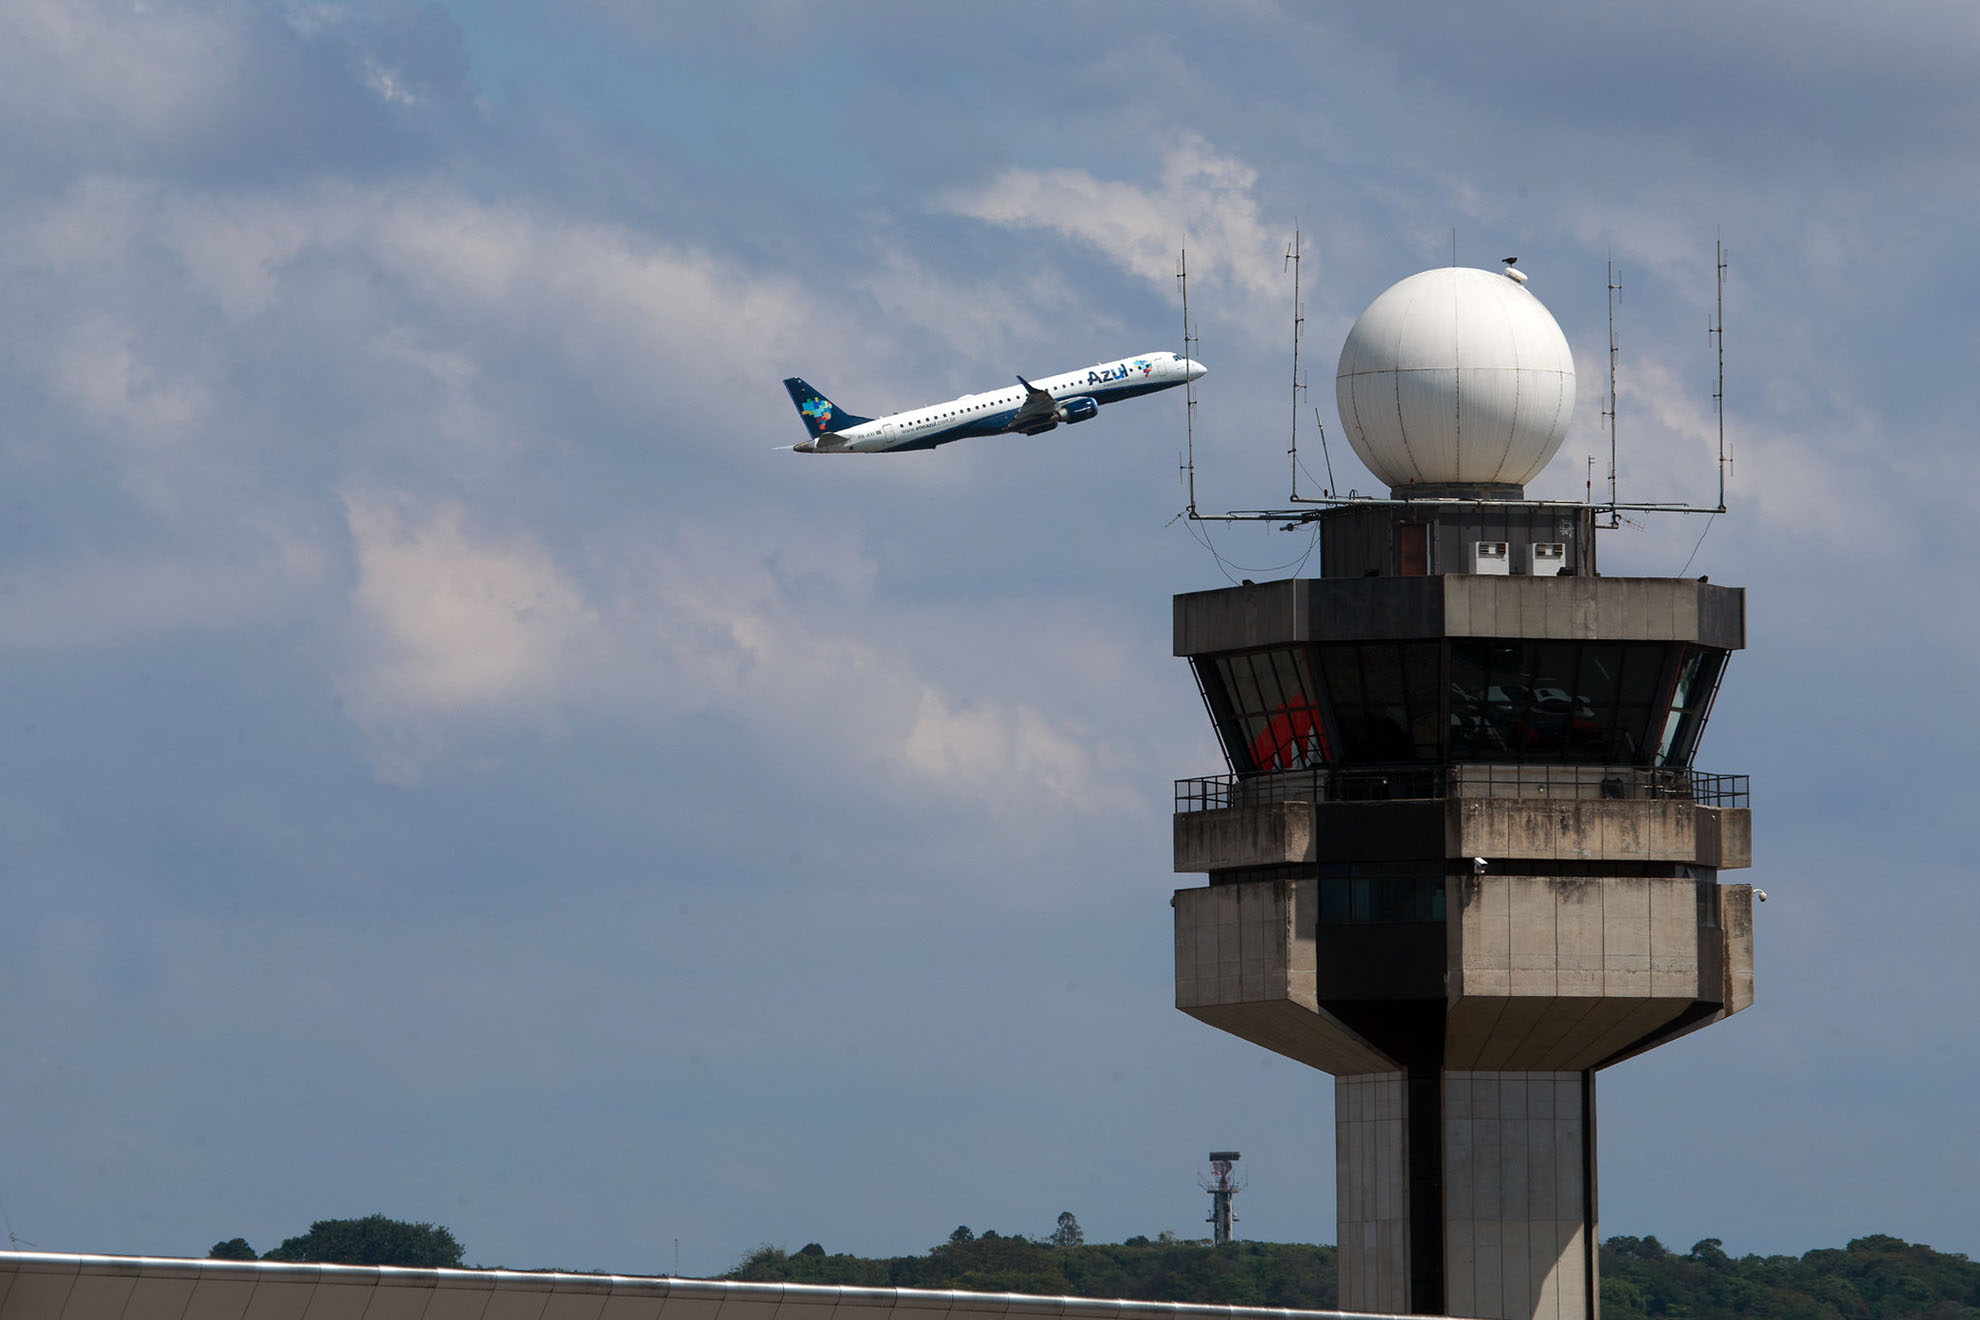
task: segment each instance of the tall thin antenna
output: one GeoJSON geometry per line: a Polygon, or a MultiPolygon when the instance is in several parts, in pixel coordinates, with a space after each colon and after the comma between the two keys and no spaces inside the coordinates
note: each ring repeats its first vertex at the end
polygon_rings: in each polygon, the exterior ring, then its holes
{"type": "Polygon", "coordinates": [[[1323,497],[1332,498],[1336,487],[1329,450],[1325,435],[1324,424],[1320,409],[1315,407],[1316,425],[1323,448],[1323,459],[1326,465],[1327,477],[1327,487],[1323,492],[1323,497]]]}
{"type": "Polygon", "coordinates": [[[1617,421],[1617,378],[1618,344],[1615,316],[1616,306],[1623,286],[1617,278],[1612,250],[1608,267],[1609,392],[1608,405],[1604,412],[1609,424],[1611,454],[1608,474],[1610,490],[1610,506],[1613,511],[1618,502],[1617,421]]]}
{"type": "MultiPolygon", "coordinates": [[[[1196,403],[1191,373],[1186,368],[1184,372],[1186,407],[1186,449],[1187,516],[1193,519],[1197,517],[1196,501],[1194,487],[1193,420],[1196,403]]],[[[1183,328],[1183,356],[1186,362],[1193,362],[1193,338],[1190,325],[1187,293],[1186,246],[1179,250],[1178,280],[1181,293],[1183,328]]]]}
{"type": "Polygon", "coordinates": [[[1716,308],[1715,319],[1709,328],[1709,336],[1715,341],[1717,352],[1717,373],[1714,399],[1717,412],[1719,488],[1718,510],[1722,512],[1726,509],[1725,479],[1731,460],[1725,437],[1723,312],[1723,298],[1727,263],[1722,238],[1715,238],[1716,308]]]}
{"type": "MultiPolygon", "coordinates": [[[[1716,506],[1671,501],[1623,503],[1620,498],[1620,339],[1617,316],[1625,285],[1611,249],[1605,279],[1610,354],[1607,407],[1602,410],[1609,428],[1608,499],[1597,505],[1593,493],[1596,453],[1588,453],[1583,500],[1593,516],[1608,515],[1607,528],[1643,526],[1630,513],[1712,514],[1726,512],[1728,477],[1734,466],[1732,445],[1726,434],[1723,311],[1729,256],[1721,240],[1716,245],[1716,302],[1707,324],[1716,352],[1717,379],[1713,398],[1717,414],[1720,496],[1716,506]]],[[[1304,469],[1297,452],[1298,408],[1308,384],[1303,377],[1300,352],[1303,347],[1303,231],[1296,227],[1284,261],[1293,274],[1294,317],[1291,392],[1294,407],[1289,448],[1294,479],[1289,508],[1235,509],[1206,515],[1197,509],[1194,486],[1193,419],[1196,400],[1188,390],[1188,453],[1178,456],[1190,503],[1173,521],[1277,523],[1286,531],[1326,518],[1328,511],[1311,506],[1409,505],[1392,490],[1386,499],[1336,487],[1322,409],[1315,408],[1316,427],[1327,463],[1327,485],[1319,497],[1299,495],[1297,482],[1304,469]]],[[[1189,316],[1185,251],[1176,276],[1181,284],[1185,350],[1193,360],[1197,342],[1189,316]]],[[[1475,503],[1475,498],[1455,496],[1421,496],[1425,504],[1458,505],[1475,503]]],[[[1458,259],[1456,226],[1451,229],[1453,265],[1458,259]]],[[[1309,484],[1320,478],[1305,472],[1309,484]]],[[[1219,558],[1220,568],[1231,567],[1219,558]]]]}
{"type": "Polygon", "coordinates": [[[1299,368],[1299,353],[1303,322],[1300,277],[1301,249],[1301,235],[1296,227],[1295,236],[1286,253],[1285,263],[1293,273],[1292,375],[1291,380],[1291,445],[1289,452],[1291,462],[1292,498],[1297,499],[1298,464],[1297,445],[1297,430],[1300,407],[1300,397],[1303,386],[1299,368]]]}

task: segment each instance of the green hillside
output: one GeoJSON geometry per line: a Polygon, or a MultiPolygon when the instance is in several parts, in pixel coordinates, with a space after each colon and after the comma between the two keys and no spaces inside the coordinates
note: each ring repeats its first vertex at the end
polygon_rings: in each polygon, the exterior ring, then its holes
{"type": "Polygon", "coordinates": [[[1336,1294],[1334,1247],[1242,1242],[1220,1249],[1194,1243],[1134,1238],[1123,1244],[1055,1246],[1043,1241],[987,1233],[977,1238],[953,1238],[923,1255],[882,1259],[827,1254],[814,1243],[793,1254],[768,1246],[752,1251],[727,1278],[743,1280],[938,1288],[1290,1307],[1330,1306],[1336,1294]]]}
{"type": "MultiPolygon", "coordinates": [[[[792,1253],[767,1245],[751,1253],[726,1277],[740,1280],[939,1288],[1321,1309],[1337,1304],[1335,1250],[1332,1246],[1243,1242],[1219,1249],[1202,1243],[1132,1238],[1122,1244],[1079,1245],[1076,1224],[1064,1244],[985,1232],[980,1238],[963,1229],[923,1255],[876,1259],[828,1253],[816,1243],[792,1253]]],[[[1818,1249],[1801,1256],[1728,1256],[1717,1239],[1703,1240],[1683,1254],[1668,1250],[1654,1238],[1612,1237],[1601,1246],[1603,1320],[1777,1318],[1787,1320],[1980,1320],[1980,1267],[1966,1257],[1881,1235],[1852,1240],[1845,1249],[1818,1249]]]]}

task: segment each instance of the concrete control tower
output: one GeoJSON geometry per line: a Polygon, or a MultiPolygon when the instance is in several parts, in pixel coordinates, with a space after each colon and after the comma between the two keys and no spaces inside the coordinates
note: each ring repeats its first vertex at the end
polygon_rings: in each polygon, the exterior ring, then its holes
{"type": "Polygon", "coordinates": [[[1231,773],[1177,782],[1174,870],[1209,878],[1175,894],[1177,1007],[1200,1020],[1335,1076],[1340,1305],[1348,1310],[1563,1320],[1597,1315],[1596,1073],[1752,1003],[1752,886],[1721,884],[1719,872],[1751,864],[1746,779],[1698,772],[1692,763],[1725,662],[1744,642],[1744,591],[1703,581],[1600,577],[1592,506],[1526,501],[1523,487],[1559,449],[1575,396],[1572,360],[1557,324],[1516,274],[1451,268],[1411,276],[1376,299],[1350,332],[1336,381],[1342,419],[1359,456],[1391,489],[1390,500],[1348,502],[1320,512],[1322,575],[1176,596],[1174,650],[1192,666],[1231,773]]]}

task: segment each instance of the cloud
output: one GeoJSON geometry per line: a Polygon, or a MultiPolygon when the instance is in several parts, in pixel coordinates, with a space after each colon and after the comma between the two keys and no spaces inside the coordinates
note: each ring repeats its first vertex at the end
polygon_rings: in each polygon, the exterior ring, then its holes
{"type": "MultiPolygon", "coordinates": [[[[799,527],[773,545],[717,527],[689,523],[656,540],[619,534],[593,542],[568,566],[527,535],[477,534],[460,506],[421,507],[402,493],[347,496],[348,521],[358,565],[340,695],[373,745],[374,773],[387,782],[412,785],[437,763],[459,758],[476,729],[527,727],[543,738],[561,738],[565,712],[634,723],[660,736],[683,720],[711,715],[735,725],[738,766],[774,752],[775,772],[813,783],[850,775],[903,793],[1002,812],[1050,805],[1080,814],[1135,806],[1119,772],[1127,759],[1110,741],[1033,699],[1049,682],[976,687],[965,696],[931,679],[961,646],[980,656],[1013,644],[1008,628],[994,621],[931,634],[911,607],[892,606],[876,595],[874,567],[847,536],[799,527]]],[[[1033,667],[1073,688],[1096,679],[1078,645],[1032,648],[1033,667]]]]}
{"type": "Polygon", "coordinates": [[[582,598],[546,553],[525,534],[502,541],[468,533],[461,508],[447,505],[419,516],[386,497],[351,495],[345,499],[359,573],[353,597],[352,660],[339,686],[358,723],[377,739],[376,770],[388,782],[412,782],[435,746],[426,717],[494,708],[537,711],[556,688],[574,642],[594,621],[582,598]]]}
{"type": "Polygon", "coordinates": [[[1167,294],[1174,290],[1179,247],[1189,246],[1192,278],[1224,283],[1254,297],[1282,297],[1280,240],[1260,223],[1254,190],[1258,172],[1238,158],[1217,153],[1202,137],[1187,133],[1164,156],[1159,179],[1150,186],[1100,179],[1082,169],[1008,170],[981,187],[948,193],[937,204],[951,213],[1010,228],[1042,228],[1093,247],[1120,268],[1167,294]]]}
{"type": "Polygon", "coordinates": [[[959,283],[899,252],[886,252],[871,273],[853,276],[855,286],[865,287],[889,322],[941,337],[954,350],[973,359],[1008,354],[1013,341],[1042,338],[1050,322],[1068,312],[1072,297],[1063,284],[1045,273],[1034,273],[1015,285],[996,280],[959,283]]]}
{"type": "Polygon", "coordinates": [[[54,201],[19,206],[8,219],[7,269],[74,275],[84,298],[121,307],[134,276],[186,280],[199,302],[187,312],[215,308],[234,323],[303,310],[294,305],[323,266],[364,276],[356,296],[379,313],[435,322],[467,342],[520,338],[599,379],[632,377],[670,387],[697,368],[740,374],[771,354],[795,347],[819,310],[793,279],[756,273],[706,250],[610,224],[575,219],[551,206],[484,201],[442,184],[390,188],[329,181],[295,189],[173,187],[100,174],[83,179],[54,201]]]}
{"type": "Polygon", "coordinates": [[[710,711],[743,727],[750,747],[775,748],[783,772],[812,783],[854,775],[907,795],[1002,810],[1046,805],[1083,813],[1129,803],[1114,748],[1066,712],[1089,681],[1082,639],[1068,631],[1053,640],[1026,638],[1014,621],[986,611],[931,628],[925,610],[881,596],[876,567],[854,533],[800,522],[772,534],[696,523],[681,525],[662,541],[600,547],[609,577],[611,648],[587,679],[600,701],[660,721],[710,711]],[[969,656],[1004,676],[956,679],[960,656],[969,656]],[[1027,658],[1022,668],[996,662],[1020,649],[1027,658]]]}
{"type": "MultiPolygon", "coordinates": [[[[325,529],[342,518],[332,490],[390,466],[389,483],[449,496],[485,488],[526,454],[568,447],[573,407],[550,399],[567,390],[586,408],[668,443],[710,426],[733,425],[735,397],[761,401],[765,358],[795,358],[814,327],[831,321],[820,301],[786,276],[759,274],[705,249],[565,214],[549,203],[485,201],[444,185],[373,187],[328,179],[293,188],[179,186],[100,174],[78,178],[53,197],[16,196],[0,204],[0,272],[10,280],[18,328],[6,342],[19,400],[8,450],[39,473],[73,463],[93,481],[119,483],[157,523],[203,537],[309,499],[325,529]]],[[[868,336],[851,325],[805,356],[824,370],[860,359],[868,336]]],[[[704,466],[734,463],[733,448],[703,445],[681,457],[704,466]]]]}
{"type": "Polygon", "coordinates": [[[76,326],[56,353],[52,384],[95,426],[125,433],[142,444],[185,432],[200,420],[207,409],[206,389],[197,380],[175,379],[141,356],[134,331],[108,317],[92,317],[76,326]]]}
{"type": "Polygon", "coordinates": [[[326,559],[317,545],[280,532],[255,542],[244,542],[236,554],[205,559],[168,550],[123,556],[94,555],[64,562],[13,565],[0,574],[0,648],[18,652],[118,646],[137,639],[190,631],[225,632],[306,606],[328,576],[326,559]]]}
{"type": "Polygon", "coordinates": [[[403,73],[387,68],[374,57],[366,57],[364,63],[366,84],[384,101],[408,106],[417,104],[423,99],[405,86],[403,73]]]}
{"type": "Polygon", "coordinates": [[[133,6],[93,0],[21,0],[0,8],[0,113],[11,123],[33,122],[57,134],[85,134],[100,141],[111,131],[153,144],[177,139],[211,126],[247,51],[243,30],[229,15],[205,6],[133,6]]]}
{"type": "Polygon", "coordinates": [[[989,703],[954,712],[931,686],[923,688],[914,724],[902,748],[907,766],[932,778],[978,794],[987,794],[1000,804],[1015,804],[1036,792],[1083,811],[1132,808],[1132,799],[1120,785],[1098,784],[1090,734],[1080,729],[1060,730],[1033,708],[989,703]]]}

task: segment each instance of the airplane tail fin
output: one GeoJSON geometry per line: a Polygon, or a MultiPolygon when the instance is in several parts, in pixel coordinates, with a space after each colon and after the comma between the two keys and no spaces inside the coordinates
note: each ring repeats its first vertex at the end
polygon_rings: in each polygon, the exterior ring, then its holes
{"type": "Polygon", "coordinates": [[[784,383],[793,403],[803,418],[808,436],[814,439],[866,423],[873,419],[846,412],[801,378],[785,378],[784,383]]]}

